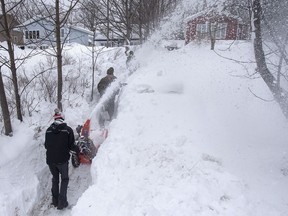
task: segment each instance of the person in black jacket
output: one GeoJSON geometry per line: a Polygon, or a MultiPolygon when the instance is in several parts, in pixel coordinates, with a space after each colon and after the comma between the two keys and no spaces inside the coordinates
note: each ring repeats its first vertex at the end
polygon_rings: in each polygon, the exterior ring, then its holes
{"type": "MultiPolygon", "coordinates": [[[[100,97],[102,97],[106,90],[110,85],[110,84],[118,78],[115,76],[114,75],[114,69],[115,68],[111,67],[107,70],[107,75],[100,80],[97,86],[98,91],[100,95],[100,97]]],[[[105,104],[105,109],[108,113],[110,118],[111,119],[114,113],[114,104],[115,98],[118,92],[114,92],[113,94],[105,104]]]]}
{"type": "Polygon", "coordinates": [[[55,109],[54,121],[46,131],[45,137],[46,159],[46,163],[48,164],[50,171],[52,175],[52,187],[51,191],[52,193],[52,204],[60,210],[68,206],[67,197],[67,189],[69,181],[68,168],[70,156],[70,151],[74,151],[78,153],[79,151],[78,147],[75,144],[74,132],[64,121],[64,117],[59,109],[55,109]],[[61,175],[61,179],[60,192],[59,190],[59,175],[61,175]]]}
{"type": "Polygon", "coordinates": [[[117,79],[116,75],[115,77],[114,74],[114,69],[115,68],[111,67],[107,70],[107,75],[100,80],[97,86],[98,92],[99,92],[101,97],[102,97],[105,92],[105,91],[113,81],[117,79]]]}

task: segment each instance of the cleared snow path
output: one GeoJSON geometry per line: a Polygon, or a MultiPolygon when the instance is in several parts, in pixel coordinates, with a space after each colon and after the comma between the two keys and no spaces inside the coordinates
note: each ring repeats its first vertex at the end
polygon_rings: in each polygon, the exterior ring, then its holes
{"type": "MultiPolygon", "coordinates": [[[[52,176],[47,165],[37,174],[39,182],[39,187],[37,191],[41,194],[39,197],[40,201],[34,202],[36,203],[29,215],[34,216],[43,216],[66,215],[71,215],[71,211],[73,207],[84,192],[91,184],[92,181],[90,169],[91,165],[81,164],[78,168],[74,168],[71,163],[71,158],[69,164],[69,183],[67,193],[67,199],[69,203],[69,207],[63,210],[59,210],[51,205],[52,199],[51,194],[52,176]]],[[[106,93],[102,100],[99,100],[92,112],[89,118],[93,120],[98,123],[99,114],[104,102],[106,102],[109,98],[119,87],[119,82],[114,82],[106,93]]],[[[95,137],[92,136],[96,134],[90,134],[90,135],[94,141],[99,142],[97,138],[97,132],[95,137]]],[[[118,100],[115,104],[115,112],[117,113],[118,100]]],[[[111,122],[106,121],[106,127],[111,122]]],[[[91,121],[91,131],[93,127],[93,123],[91,121]]],[[[95,131],[99,131],[98,130],[94,128],[95,131]]],[[[42,145],[40,148],[44,148],[42,145]]]]}
{"type": "MultiPolygon", "coordinates": [[[[49,207],[52,201],[51,192],[52,176],[46,163],[45,149],[43,145],[43,139],[30,141],[30,143],[17,160],[13,160],[1,165],[0,174],[1,181],[4,182],[0,185],[1,193],[0,200],[1,202],[0,215],[36,216],[63,215],[70,215],[71,209],[60,211],[55,208],[49,207]]],[[[69,160],[69,177],[70,179],[67,194],[69,205],[75,205],[77,201],[84,191],[88,188],[91,183],[90,165],[81,164],[79,168],[74,168],[69,160]]]]}
{"type": "Polygon", "coordinates": [[[34,216],[61,215],[70,215],[71,210],[71,206],[74,206],[77,202],[78,199],[82,194],[89,186],[91,184],[90,165],[81,164],[80,167],[76,168],[72,167],[70,161],[69,174],[69,182],[67,194],[67,198],[69,203],[69,207],[61,211],[54,207],[51,207],[51,191],[50,193],[51,187],[51,179],[52,177],[47,166],[45,173],[49,172],[49,177],[45,179],[46,174],[42,175],[43,180],[40,184],[41,190],[44,191],[45,195],[35,206],[30,215],[34,216]]]}

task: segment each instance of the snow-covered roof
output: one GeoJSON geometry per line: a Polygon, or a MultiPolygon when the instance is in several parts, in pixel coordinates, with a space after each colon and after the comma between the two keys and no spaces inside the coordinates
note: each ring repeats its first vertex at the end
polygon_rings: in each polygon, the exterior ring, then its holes
{"type": "Polygon", "coordinates": [[[192,15],[185,18],[185,20],[186,22],[197,18],[198,17],[202,16],[207,15],[211,16],[216,15],[230,17],[238,20],[242,20],[241,18],[237,17],[227,10],[225,6],[225,0],[216,0],[218,1],[212,0],[206,0],[206,4],[205,9],[204,9],[192,15]]]}
{"type": "Polygon", "coordinates": [[[24,27],[31,24],[36,23],[41,21],[41,22],[45,21],[46,22],[51,22],[53,21],[48,18],[43,17],[39,16],[36,16],[27,20],[18,26],[20,27],[24,27]]]}
{"type": "MultiPolygon", "coordinates": [[[[50,22],[51,24],[55,22],[54,21],[48,18],[43,17],[39,16],[37,16],[34,18],[29,19],[20,25],[18,26],[20,27],[24,27],[31,24],[39,22],[50,22]]],[[[93,35],[93,32],[89,30],[79,26],[69,25],[65,26],[68,28],[69,28],[91,35],[93,35]]]]}
{"type": "Polygon", "coordinates": [[[201,16],[210,15],[208,16],[213,16],[213,13],[216,17],[216,15],[220,16],[224,16],[236,19],[240,22],[242,22],[242,19],[239,17],[235,16],[230,13],[226,11],[221,11],[221,12],[213,10],[214,9],[206,9],[208,10],[204,10],[187,17],[186,17],[184,21],[187,22],[191,20],[195,19],[201,16]]]}
{"type": "Polygon", "coordinates": [[[90,35],[93,35],[93,32],[89,30],[79,26],[69,25],[69,28],[82,32],[90,35]]]}

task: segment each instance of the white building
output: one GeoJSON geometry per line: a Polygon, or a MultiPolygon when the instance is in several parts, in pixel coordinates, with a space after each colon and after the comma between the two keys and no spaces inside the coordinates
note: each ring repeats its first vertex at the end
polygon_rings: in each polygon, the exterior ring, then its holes
{"type": "MultiPolygon", "coordinates": [[[[23,31],[24,35],[24,45],[28,47],[35,48],[35,47],[44,48],[51,46],[56,46],[55,28],[55,24],[52,20],[39,17],[37,17],[28,20],[18,27],[23,31]]],[[[62,27],[60,31],[61,37],[61,43],[78,43],[84,45],[90,45],[93,38],[93,32],[83,28],[75,26],[69,25],[71,26],[65,25],[67,26],[62,27]]]]}

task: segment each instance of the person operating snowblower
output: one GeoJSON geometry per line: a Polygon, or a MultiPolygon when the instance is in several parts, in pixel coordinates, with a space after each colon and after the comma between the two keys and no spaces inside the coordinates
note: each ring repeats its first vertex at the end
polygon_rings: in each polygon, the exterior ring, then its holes
{"type": "MultiPolygon", "coordinates": [[[[107,89],[111,84],[113,82],[118,78],[114,75],[114,69],[115,68],[111,67],[107,70],[107,75],[101,79],[97,85],[97,89],[100,95],[100,97],[102,97],[107,89]]],[[[118,91],[117,91],[113,93],[113,94],[106,102],[104,105],[105,110],[107,111],[109,115],[109,119],[111,120],[114,114],[115,102],[115,98],[118,93],[118,91]]]]}

